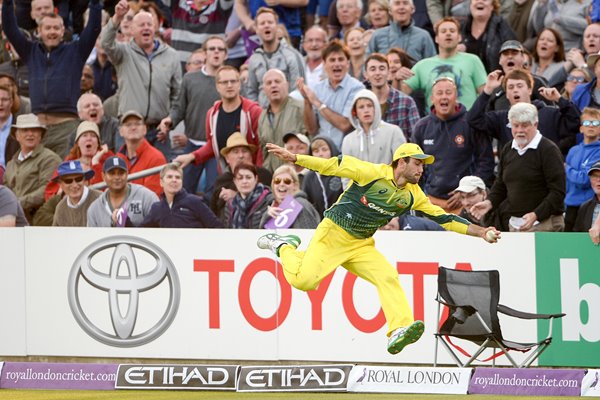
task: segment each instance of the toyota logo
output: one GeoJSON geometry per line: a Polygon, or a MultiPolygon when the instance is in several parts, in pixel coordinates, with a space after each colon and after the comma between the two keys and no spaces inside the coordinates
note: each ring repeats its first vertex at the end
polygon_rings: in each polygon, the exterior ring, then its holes
{"type": "Polygon", "coordinates": [[[107,345],[122,347],[133,347],[147,344],[161,335],[170,325],[176,316],[180,299],[180,285],[176,270],[172,262],[165,252],[153,243],[140,238],[125,236],[117,236],[99,240],[86,247],[73,263],[68,282],[68,299],[71,310],[77,322],[86,333],[95,339],[107,345]],[[140,307],[140,294],[155,288],[161,284],[167,278],[169,288],[168,303],[163,314],[155,324],[143,332],[134,332],[140,307]],[[84,281],[96,289],[106,292],[112,332],[101,329],[88,318],[82,306],[80,292],[84,281]],[[118,301],[128,297],[126,312],[124,316],[118,301]],[[106,257],[100,257],[99,253],[112,250],[110,261],[106,266],[106,257]],[[107,274],[94,266],[108,268],[107,274]],[[149,272],[140,273],[140,270],[149,272]]]}

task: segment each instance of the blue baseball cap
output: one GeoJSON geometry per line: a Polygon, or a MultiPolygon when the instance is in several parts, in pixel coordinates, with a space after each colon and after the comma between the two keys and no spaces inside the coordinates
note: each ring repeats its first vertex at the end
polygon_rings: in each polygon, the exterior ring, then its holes
{"type": "Polygon", "coordinates": [[[116,156],[113,156],[108,158],[105,162],[103,166],[103,172],[107,172],[113,169],[118,168],[119,168],[127,172],[128,172],[128,168],[126,163],[124,159],[121,158],[116,156]]]}
{"type": "Polygon", "coordinates": [[[82,174],[86,180],[91,179],[95,174],[93,170],[84,171],[79,160],[71,160],[63,162],[58,166],[57,171],[57,176],[52,181],[56,181],[60,180],[60,177],[67,175],[75,175],[82,174]]]}

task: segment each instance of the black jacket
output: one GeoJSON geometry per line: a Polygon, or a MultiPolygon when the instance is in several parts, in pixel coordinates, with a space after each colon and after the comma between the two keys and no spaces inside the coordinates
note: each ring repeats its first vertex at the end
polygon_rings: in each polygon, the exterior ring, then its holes
{"type": "Polygon", "coordinates": [[[187,193],[186,189],[183,189],[175,195],[172,206],[170,208],[163,192],[161,196],[160,200],[152,205],[150,211],[143,221],[141,226],[146,227],[174,228],[222,228],[223,224],[214,214],[204,202],[201,197],[187,193]]]}

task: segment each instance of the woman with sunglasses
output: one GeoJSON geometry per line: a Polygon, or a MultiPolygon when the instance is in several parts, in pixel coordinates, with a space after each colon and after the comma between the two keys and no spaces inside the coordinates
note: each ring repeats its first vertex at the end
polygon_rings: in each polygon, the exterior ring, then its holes
{"type": "Polygon", "coordinates": [[[244,229],[257,229],[261,227],[261,217],[266,213],[269,202],[268,197],[272,191],[268,187],[259,182],[257,168],[253,165],[245,163],[241,163],[236,166],[233,171],[234,181],[237,193],[233,198],[228,201],[224,213],[223,220],[225,228],[244,229]]]}
{"type": "Polygon", "coordinates": [[[573,93],[577,87],[583,84],[591,81],[591,76],[586,68],[573,68],[567,77],[565,82],[564,87],[561,93],[562,97],[571,101],[573,93]]]}
{"type": "MultiPolygon", "coordinates": [[[[101,140],[98,126],[94,122],[86,121],[82,121],[78,127],[75,138],[75,143],[64,161],[79,160],[84,171],[94,170],[93,176],[88,183],[93,184],[103,182],[102,175],[102,167],[106,159],[115,155],[108,148],[107,144],[101,144],[101,140]]],[[[60,186],[56,178],[59,170],[55,170],[50,181],[46,187],[44,195],[46,201],[60,192],[60,186]]]]}
{"type": "MultiPolygon", "coordinates": [[[[315,229],[319,223],[321,218],[318,212],[308,200],[306,194],[300,190],[300,186],[298,176],[294,168],[290,165],[285,165],[278,167],[274,172],[271,186],[273,191],[267,198],[269,205],[266,212],[261,219],[260,227],[265,229],[265,224],[276,219],[281,215],[286,215],[287,213],[285,206],[286,197],[290,196],[302,207],[300,212],[293,218],[293,222],[287,223],[283,227],[295,229],[315,229]]],[[[288,214],[293,215],[293,213],[288,214]]]]}

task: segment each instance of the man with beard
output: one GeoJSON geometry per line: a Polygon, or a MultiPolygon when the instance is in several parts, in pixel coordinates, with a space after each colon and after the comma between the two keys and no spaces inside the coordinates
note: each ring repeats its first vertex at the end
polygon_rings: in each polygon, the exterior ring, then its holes
{"type": "Polygon", "coordinates": [[[327,34],[323,28],[317,25],[314,25],[307,30],[304,36],[303,44],[303,48],[306,54],[304,61],[305,84],[310,88],[314,90],[317,83],[326,78],[324,70],[324,63],[322,55],[322,52],[327,42],[327,34]]]}

